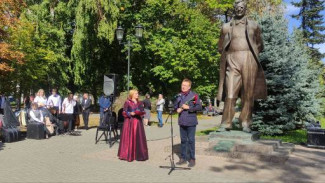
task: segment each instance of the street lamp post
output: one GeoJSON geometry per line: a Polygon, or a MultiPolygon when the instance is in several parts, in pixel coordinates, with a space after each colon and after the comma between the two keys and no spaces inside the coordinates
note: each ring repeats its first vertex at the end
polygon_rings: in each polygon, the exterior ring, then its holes
{"type": "MultiPolygon", "coordinates": [[[[127,90],[129,94],[129,89],[130,71],[130,61],[131,51],[132,43],[130,39],[127,40],[127,42],[122,42],[124,34],[124,30],[120,25],[116,30],[116,37],[119,42],[119,44],[123,44],[127,46],[128,50],[128,62],[127,79],[127,90]]],[[[137,25],[136,27],[135,25],[135,36],[138,38],[142,38],[143,32],[143,27],[141,25],[137,25]]]]}
{"type": "Polygon", "coordinates": [[[19,83],[17,83],[16,88],[16,109],[17,111],[20,110],[20,96],[21,98],[20,93],[20,87],[19,83]]]}

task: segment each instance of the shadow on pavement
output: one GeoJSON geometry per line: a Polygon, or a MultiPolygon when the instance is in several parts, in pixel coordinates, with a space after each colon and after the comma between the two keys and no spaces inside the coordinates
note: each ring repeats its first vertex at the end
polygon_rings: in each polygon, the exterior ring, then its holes
{"type": "Polygon", "coordinates": [[[6,145],[4,143],[0,142],[0,150],[3,150],[3,147],[6,145]]]}
{"type": "Polygon", "coordinates": [[[234,173],[239,172],[243,173],[248,176],[251,177],[249,174],[254,174],[256,175],[260,173],[260,171],[267,172],[267,174],[270,174],[269,178],[272,177],[269,181],[266,176],[265,179],[255,179],[258,181],[264,180],[265,181],[293,182],[315,182],[320,181],[321,177],[325,175],[323,173],[325,162],[325,150],[317,149],[309,149],[305,147],[299,146],[293,153],[290,157],[285,164],[276,164],[267,162],[251,161],[248,162],[244,160],[238,159],[229,159],[226,164],[219,167],[217,166],[210,166],[209,170],[213,172],[219,173],[223,172],[224,173],[234,173]]]}

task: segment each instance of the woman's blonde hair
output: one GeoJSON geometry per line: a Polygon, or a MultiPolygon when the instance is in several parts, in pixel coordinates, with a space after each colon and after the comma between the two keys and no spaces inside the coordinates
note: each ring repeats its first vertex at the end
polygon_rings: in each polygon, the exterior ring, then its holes
{"type": "Polygon", "coordinates": [[[44,96],[42,96],[44,99],[45,97],[45,93],[43,89],[39,89],[37,93],[37,96],[41,97],[40,95],[41,92],[43,92],[44,96]]]}
{"type": "Polygon", "coordinates": [[[137,90],[133,89],[129,91],[129,95],[128,98],[131,99],[132,99],[133,95],[139,91],[137,90]]]}

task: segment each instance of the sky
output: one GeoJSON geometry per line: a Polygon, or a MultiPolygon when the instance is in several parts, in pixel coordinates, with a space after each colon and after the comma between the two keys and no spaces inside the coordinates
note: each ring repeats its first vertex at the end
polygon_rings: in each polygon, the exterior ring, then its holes
{"type": "MultiPolygon", "coordinates": [[[[286,7],[285,13],[285,17],[288,19],[289,24],[288,29],[289,27],[289,32],[292,32],[294,28],[296,28],[300,26],[300,21],[292,18],[291,17],[290,15],[294,14],[298,14],[300,9],[296,7],[295,7],[290,3],[293,2],[298,2],[301,0],[283,0],[284,3],[286,7]]],[[[319,49],[321,53],[325,53],[325,43],[322,44],[314,46],[319,49]]],[[[322,11],[321,13],[325,18],[325,11],[322,11]]],[[[325,58],[322,59],[323,63],[325,63],[325,58]]],[[[325,23],[324,24],[325,26],[325,23]]]]}

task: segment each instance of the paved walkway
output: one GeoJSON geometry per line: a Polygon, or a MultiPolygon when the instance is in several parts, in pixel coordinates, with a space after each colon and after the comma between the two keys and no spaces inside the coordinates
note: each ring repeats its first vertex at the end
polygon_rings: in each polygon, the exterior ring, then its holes
{"type": "MultiPolygon", "coordinates": [[[[34,140],[28,139],[13,143],[0,144],[0,182],[114,182],[323,182],[325,179],[325,150],[310,149],[298,146],[296,151],[284,166],[246,160],[236,160],[207,156],[197,156],[197,166],[190,170],[175,170],[168,176],[169,170],[159,168],[160,165],[169,165],[169,159],[165,157],[169,156],[170,139],[167,138],[170,136],[169,126],[165,125],[162,129],[155,126],[146,128],[146,132],[148,140],[149,156],[149,160],[142,162],[131,162],[120,161],[117,157],[118,143],[111,148],[103,141],[94,145],[95,132],[94,128],[87,131],[82,130],[82,136],[56,136],[46,140],[34,140]]],[[[221,118],[217,117],[201,120],[197,129],[203,129],[210,128],[217,125],[221,118]]],[[[179,144],[178,128],[175,123],[175,144],[179,144]]],[[[176,154],[174,159],[178,160],[176,154]]]]}

